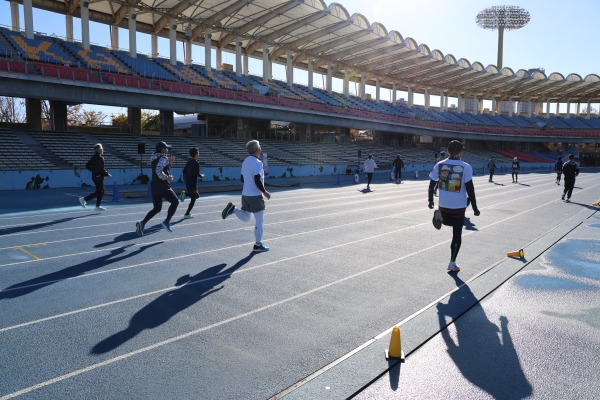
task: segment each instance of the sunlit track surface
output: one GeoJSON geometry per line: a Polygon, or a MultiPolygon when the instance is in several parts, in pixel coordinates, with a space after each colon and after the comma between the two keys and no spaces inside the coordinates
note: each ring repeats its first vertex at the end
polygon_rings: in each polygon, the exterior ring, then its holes
{"type": "MultiPolygon", "coordinates": [[[[268,253],[252,254],[253,226],[231,217],[224,221],[219,214],[229,200],[239,205],[239,194],[201,197],[196,203],[193,220],[181,220],[188,203],[181,204],[173,220],[174,234],[159,228],[167,207],[148,224],[145,237],[136,236],[135,225],[151,207],[149,203],[113,205],[105,214],[75,207],[56,212],[0,216],[0,396],[31,398],[269,398],[360,345],[456,287],[445,271],[449,255],[450,228],[434,229],[431,224],[432,211],[427,208],[427,181],[407,181],[400,185],[389,183],[372,185],[373,192],[362,193],[363,185],[335,186],[319,189],[273,190],[265,215],[264,243],[272,248],[268,253]]],[[[582,212],[594,214],[600,191],[600,174],[581,173],[570,204],[559,200],[563,189],[554,183],[554,174],[522,174],[518,185],[510,182],[510,176],[496,176],[496,184],[487,182],[487,177],[475,177],[475,188],[481,215],[475,218],[469,209],[459,258],[460,276],[465,281],[506,257],[506,251],[516,249],[582,212]]]]}

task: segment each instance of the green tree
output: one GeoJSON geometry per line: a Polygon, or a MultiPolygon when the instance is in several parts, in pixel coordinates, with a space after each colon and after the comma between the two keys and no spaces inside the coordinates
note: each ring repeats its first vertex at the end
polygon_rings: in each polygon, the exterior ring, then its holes
{"type": "Polygon", "coordinates": [[[146,110],[142,110],[141,121],[142,131],[156,131],[160,129],[160,115],[158,112],[146,110]]]}

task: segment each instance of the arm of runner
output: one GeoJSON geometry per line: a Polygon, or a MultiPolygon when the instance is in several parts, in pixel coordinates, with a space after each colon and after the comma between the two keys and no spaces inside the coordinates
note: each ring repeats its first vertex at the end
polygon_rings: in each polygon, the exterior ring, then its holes
{"type": "Polygon", "coordinates": [[[436,185],[436,181],[432,180],[430,180],[430,182],[428,190],[428,207],[431,209],[435,208],[434,207],[434,199],[433,201],[435,187],[436,185]]]}
{"type": "Polygon", "coordinates": [[[258,174],[254,176],[254,181],[258,189],[264,194],[267,199],[270,199],[271,196],[269,192],[267,191],[266,190],[261,180],[261,178],[260,174],[258,174]]]}
{"type": "Polygon", "coordinates": [[[471,180],[467,182],[466,181],[465,188],[466,190],[475,216],[479,216],[480,212],[477,206],[475,194],[474,187],[472,180],[471,180]]]}

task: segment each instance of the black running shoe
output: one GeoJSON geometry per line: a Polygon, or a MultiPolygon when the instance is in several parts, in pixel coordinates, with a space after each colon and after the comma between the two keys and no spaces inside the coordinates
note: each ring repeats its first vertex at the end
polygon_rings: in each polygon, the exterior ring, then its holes
{"type": "Polygon", "coordinates": [[[434,227],[439,230],[441,227],[443,222],[443,218],[440,210],[436,210],[435,209],[434,214],[432,221],[434,227]]]}
{"type": "Polygon", "coordinates": [[[226,207],[223,209],[222,214],[222,219],[225,219],[234,212],[235,207],[232,203],[228,203],[226,207]]]}

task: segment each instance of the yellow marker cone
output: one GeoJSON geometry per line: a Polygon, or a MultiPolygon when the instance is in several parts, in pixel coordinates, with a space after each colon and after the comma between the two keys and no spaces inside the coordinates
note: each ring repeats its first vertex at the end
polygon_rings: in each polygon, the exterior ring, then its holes
{"type": "Polygon", "coordinates": [[[600,207],[600,200],[599,202],[593,203],[592,206],[600,207]]]}
{"type": "Polygon", "coordinates": [[[399,359],[403,361],[405,358],[404,353],[401,348],[401,340],[399,327],[395,326],[393,329],[391,338],[389,348],[386,352],[386,359],[394,358],[395,359],[399,359]]]}
{"type": "Polygon", "coordinates": [[[524,250],[522,249],[520,249],[517,251],[508,252],[507,255],[509,257],[524,258],[524,250]]]}

